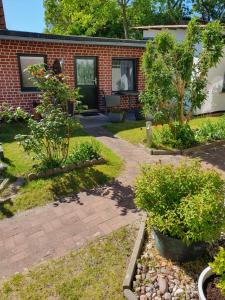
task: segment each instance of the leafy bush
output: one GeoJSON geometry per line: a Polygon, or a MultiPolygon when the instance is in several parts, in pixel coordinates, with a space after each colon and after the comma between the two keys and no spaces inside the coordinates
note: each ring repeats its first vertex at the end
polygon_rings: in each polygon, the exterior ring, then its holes
{"type": "Polygon", "coordinates": [[[9,123],[13,121],[26,120],[28,119],[28,113],[24,111],[24,110],[19,107],[15,108],[6,103],[3,103],[0,107],[0,119],[4,121],[5,122],[9,123]]]}
{"type": "Polygon", "coordinates": [[[19,140],[25,151],[33,155],[35,160],[39,162],[39,166],[36,167],[39,169],[46,169],[61,166],[66,160],[68,156],[69,143],[72,129],[75,125],[74,120],[70,118],[67,114],[62,111],[60,107],[50,104],[45,103],[38,106],[37,111],[43,118],[39,121],[29,119],[28,123],[28,127],[30,131],[30,135],[17,135],[15,138],[19,140]]]}
{"type": "Polygon", "coordinates": [[[219,252],[216,256],[214,260],[214,262],[209,264],[212,268],[213,272],[217,275],[220,276],[220,280],[218,284],[218,287],[221,291],[224,296],[225,296],[225,249],[221,247],[219,252]]]}
{"type": "Polygon", "coordinates": [[[100,152],[99,146],[97,143],[86,141],[88,142],[84,142],[77,145],[69,156],[67,160],[67,163],[75,163],[82,162],[95,159],[99,159],[101,157],[100,152]]]}
{"type": "Polygon", "coordinates": [[[225,223],[224,194],[224,182],[218,173],[213,170],[202,171],[199,161],[195,160],[191,162],[183,161],[176,167],[170,164],[166,165],[158,164],[144,167],[140,176],[137,181],[135,192],[135,202],[138,207],[145,210],[148,214],[148,221],[149,225],[157,229],[161,232],[169,236],[180,239],[189,244],[193,242],[202,241],[211,242],[216,239],[220,234],[221,230],[225,223]]]}
{"type": "Polygon", "coordinates": [[[218,122],[213,123],[209,121],[203,124],[196,132],[196,140],[198,140],[200,142],[218,140],[224,140],[225,138],[225,115],[224,117],[217,121],[218,122]]]}
{"type": "Polygon", "coordinates": [[[186,124],[180,125],[179,123],[175,122],[170,125],[163,125],[161,130],[157,132],[157,135],[153,135],[153,144],[155,145],[159,144],[169,146],[173,148],[183,149],[191,147],[196,144],[195,135],[193,131],[188,124],[186,124]]]}

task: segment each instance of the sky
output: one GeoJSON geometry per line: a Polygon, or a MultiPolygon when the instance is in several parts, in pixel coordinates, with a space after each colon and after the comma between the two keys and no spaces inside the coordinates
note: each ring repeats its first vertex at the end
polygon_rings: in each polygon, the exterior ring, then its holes
{"type": "Polygon", "coordinates": [[[35,32],[44,32],[44,15],[43,0],[3,0],[3,3],[7,28],[7,29],[12,30],[24,31],[35,32]]]}

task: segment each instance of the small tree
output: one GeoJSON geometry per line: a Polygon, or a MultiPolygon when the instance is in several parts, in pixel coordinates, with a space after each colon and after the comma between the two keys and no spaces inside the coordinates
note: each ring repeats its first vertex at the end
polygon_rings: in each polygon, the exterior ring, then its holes
{"type": "Polygon", "coordinates": [[[206,98],[207,94],[206,88],[207,84],[207,75],[210,68],[216,66],[222,56],[223,44],[223,29],[218,21],[210,23],[203,29],[198,25],[197,19],[193,19],[188,26],[187,33],[185,39],[180,42],[175,40],[175,37],[167,32],[163,32],[157,35],[154,40],[147,43],[147,49],[143,56],[142,66],[146,79],[145,90],[141,96],[141,100],[144,106],[144,110],[146,114],[152,114],[156,119],[163,116],[165,122],[176,119],[183,125],[185,113],[189,117],[195,109],[200,108],[206,98]],[[201,44],[202,50],[197,51],[201,44]]]}
{"type": "Polygon", "coordinates": [[[79,97],[79,91],[76,89],[71,89],[64,81],[65,77],[63,73],[56,74],[52,71],[46,70],[44,65],[32,65],[27,69],[35,85],[40,91],[41,102],[35,110],[41,115],[41,120],[39,121],[30,118],[28,122],[28,127],[30,131],[30,135],[17,135],[16,137],[20,142],[26,152],[30,153],[36,161],[40,163],[39,169],[61,166],[66,160],[68,156],[68,152],[71,134],[75,124],[74,120],[66,113],[66,106],[68,101],[74,101],[76,105],[79,97]]]}

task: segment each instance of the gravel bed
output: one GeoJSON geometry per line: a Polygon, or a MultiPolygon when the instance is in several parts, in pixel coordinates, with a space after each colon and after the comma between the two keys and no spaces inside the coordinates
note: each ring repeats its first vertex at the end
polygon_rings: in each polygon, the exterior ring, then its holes
{"type": "Polygon", "coordinates": [[[207,266],[209,261],[212,261],[214,256],[217,252],[219,246],[225,246],[225,235],[222,235],[220,241],[208,247],[208,255],[197,261],[186,263],[176,263],[161,257],[156,250],[154,240],[151,234],[148,234],[140,259],[138,260],[135,278],[133,282],[133,289],[139,300],[195,300],[199,299],[197,284],[198,278],[203,269],[207,266]]]}

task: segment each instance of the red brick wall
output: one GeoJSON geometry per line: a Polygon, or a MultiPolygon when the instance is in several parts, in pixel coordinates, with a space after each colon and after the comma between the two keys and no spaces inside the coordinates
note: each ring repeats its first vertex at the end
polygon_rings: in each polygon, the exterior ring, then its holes
{"type": "MultiPolygon", "coordinates": [[[[17,53],[31,54],[34,53],[47,55],[47,62],[49,66],[52,66],[54,59],[64,59],[64,71],[68,78],[68,83],[73,87],[75,86],[74,71],[74,56],[96,56],[98,63],[98,91],[99,89],[98,106],[100,110],[104,109],[104,105],[100,91],[104,91],[105,95],[111,95],[112,91],[112,57],[118,57],[137,58],[137,76],[136,74],[137,89],[139,92],[143,89],[144,81],[140,69],[140,59],[144,50],[144,48],[108,46],[80,45],[43,42],[19,41],[0,40],[0,103],[7,102],[13,106],[20,106],[30,111],[32,107],[32,101],[38,98],[38,94],[29,92],[21,92],[19,72],[17,57],[17,53]]],[[[124,95],[121,99],[121,108],[128,108],[128,97],[124,95]]],[[[137,105],[137,99],[134,97],[130,97],[132,106],[133,107],[137,105]]]]}

